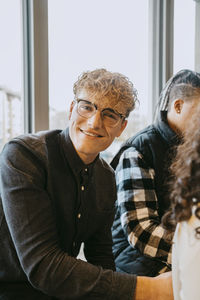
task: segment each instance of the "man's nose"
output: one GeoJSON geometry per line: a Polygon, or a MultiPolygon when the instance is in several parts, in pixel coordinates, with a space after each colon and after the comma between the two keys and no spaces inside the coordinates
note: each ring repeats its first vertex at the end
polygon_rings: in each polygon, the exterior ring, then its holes
{"type": "Polygon", "coordinates": [[[95,114],[91,117],[88,119],[88,125],[93,128],[99,128],[101,127],[103,122],[102,121],[101,112],[97,110],[96,110],[95,114]]]}

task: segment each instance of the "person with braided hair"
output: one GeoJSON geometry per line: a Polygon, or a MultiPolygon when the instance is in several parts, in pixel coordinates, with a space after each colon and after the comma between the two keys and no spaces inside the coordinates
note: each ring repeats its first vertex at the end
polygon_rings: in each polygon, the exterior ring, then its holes
{"type": "Polygon", "coordinates": [[[184,141],[177,149],[177,155],[171,167],[173,181],[171,183],[172,189],[171,198],[172,204],[170,210],[163,216],[163,223],[170,233],[175,230],[172,249],[172,272],[173,282],[174,300],[199,300],[200,296],[200,287],[199,283],[200,273],[200,194],[200,120],[200,109],[199,107],[192,117],[185,134],[184,141]]]}
{"type": "Polygon", "coordinates": [[[124,273],[153,277],[161,273],[171,270],[171,243],[174,233],[166,234],[161,221],[162,217],[169,208],[170,204],[169,197],[170,191],[166,182],[169,178],[169,168],[176,153],[176,148],[181,142],[188,125],[188,122],[200,103],[200,74],[191,70],[181,70],[169,79],[161,93],[154,123],[150,125],[132,137],[128,139],[111,162],[112,167],[116,170],[116,177],[118,196],[116,204],[117,209],[114,222],[112,229],[113,241],[113,251],[117,270],[124,273]]]}

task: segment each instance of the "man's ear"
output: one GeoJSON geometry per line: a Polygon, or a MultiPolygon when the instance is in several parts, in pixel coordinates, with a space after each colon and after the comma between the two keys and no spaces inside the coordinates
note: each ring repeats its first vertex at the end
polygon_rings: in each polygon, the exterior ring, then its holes
{"type": "Polygon", "coordinates": [[[121,123],[121,127],[117,135],[115,136],[118,137],[122,134],[122,133],[126,127],[128,122],[127,120],[124,120],[122,124],[121,123]]]}
{"type": "Polygon", "coordinates": [[[72,112],[75,105],[75,101],[72,101],[70,105],[69,119],[70,121],[72,113],[72,112]]]}
{"type": "Polygon", "coordinates": [[[182,99],[176,99],[173,104],[174,109],[177,114],[180,114],[182,110],[184,102],[182,99]]]}

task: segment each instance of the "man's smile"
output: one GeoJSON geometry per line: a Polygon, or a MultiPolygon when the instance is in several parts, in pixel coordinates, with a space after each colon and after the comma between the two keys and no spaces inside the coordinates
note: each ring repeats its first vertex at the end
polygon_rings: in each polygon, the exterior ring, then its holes
{"type": "Polygon", "coordinates": [[[94,137],[102,137],[102,136],[98,134],[93,132],[80,129],[80,131],[86,135],[94,137]]]}

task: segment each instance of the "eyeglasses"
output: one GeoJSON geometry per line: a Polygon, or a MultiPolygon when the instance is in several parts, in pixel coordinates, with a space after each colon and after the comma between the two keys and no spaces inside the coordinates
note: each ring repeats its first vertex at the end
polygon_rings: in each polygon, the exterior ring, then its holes
{"type": "MultiPolygon", "coordinates": [[[[125,116],[115,111],[111,108],[106,108],[102,110],[101,111],[101,117],[104,124],[105,125],[110,127],[114,127],[118,125],[121,119],[125,119],[125,116]]],[[[76,99],[77,105],[77,111],[79,115],[85,118],[90,118],[95,114],[98,109],[98,108],[95,104],[90,102],[90,101],[80,99],[76,99]]]]}

